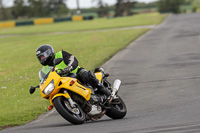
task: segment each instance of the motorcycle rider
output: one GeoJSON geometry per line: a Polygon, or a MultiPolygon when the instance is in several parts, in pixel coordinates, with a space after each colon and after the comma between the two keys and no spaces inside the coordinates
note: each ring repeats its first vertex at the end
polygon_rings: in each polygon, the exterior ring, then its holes
{"type": "Polygon", "coordinates": [[[110,91],[102,85],[96,77],[94,73],[92,71],[88,71],[85,69],[79,66],[78,65],[78,61],[74,55],[62,50],[56,53],[55,53],[53,48],[52,46],[48,44],[44,44],[37,48],[36,53],[36,55],[39,61],[43,66],[42,70],[43,69],[45,72],[45,67],[49,66],[53,66],[54,62],[53,64],[54,59],[61,58],[63,58],[63,61],[59,64],[55,66],[59,69],[63,69],[68,72],[72,73],[76,73],[78,78],[80,81],[90,85],[94,88],[98,88],[98,92],[102,93],[108,96],[110,96],[110,91]]]}

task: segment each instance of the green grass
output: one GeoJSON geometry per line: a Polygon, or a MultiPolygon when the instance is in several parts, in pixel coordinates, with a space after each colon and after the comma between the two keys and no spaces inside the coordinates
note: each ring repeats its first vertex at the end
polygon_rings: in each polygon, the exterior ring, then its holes
{"type": "Polygon", "coordinates": [[[105,32],[83,33],[79,33],[59,35],[27,36],[4,38],[0,38],[1,45],[0,54],[0,65],[1,63],[0,72],[0,95],[1,99],[0,106],[1,107],[0,114],[0,127],[8,125],[20,125],[25,123],[36,118],[40,114],[47,110],[48,104],[49,106],[49,101],[41,98],[38,90],[32,95],[29,94],[29,85],[37,85],[39,81],[38,78],[38,72],[41,67],[35,55],[35,49],[42,44],[52,44],[56,51],[63,49],[75,55],[79,61],[80,65],[84,67],[89,70],[94,68],[100,65],[107,60],[117,52],[126,46],[132,41],[148,30],[149,29],[138,29],[136,30],[112,31],[105,32]]]}
{"type": "Polygon", "coordinates": [[[41,33],[55,32],[60,31],[58,32],[69,31],[76,31],[85,30],[102,29],[120,27],[125,27],[132,26],[145,25],[160,24],[167,15],[166,14],[152,13],[148,13],[144,14],[139,14],[127,17],[109,18],[94,19],[94,20],[87,21],[71,22],[72,21],[59,23],[51,24],[46,24],[34,26],[25,26],[21,27],[9,28],[0,29],[0,34],[14,34],[41,33]]]}

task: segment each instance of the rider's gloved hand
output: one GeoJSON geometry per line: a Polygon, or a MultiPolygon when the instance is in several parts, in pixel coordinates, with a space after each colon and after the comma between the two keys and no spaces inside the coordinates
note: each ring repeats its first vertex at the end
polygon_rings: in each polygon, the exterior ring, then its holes
{"type": "Polygon", "coordinates": [[[72,71],[73,67],[71,66],[66,66],[68,67],[64,68],[64,70],[66,73],[70,73],[72,71]]]}

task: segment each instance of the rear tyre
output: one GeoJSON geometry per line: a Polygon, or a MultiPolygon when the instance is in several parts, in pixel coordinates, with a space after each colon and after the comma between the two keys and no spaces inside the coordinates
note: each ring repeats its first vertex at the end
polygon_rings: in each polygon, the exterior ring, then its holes
{"type": "Polygon", "coordinates": [[[74,108],[71,107],[68,100],[64,97],[58,97],[54,99],[53,102],[56,109],[59,114],[65,119],[71,123],[77,125],[77,124],[81,124],[84,123],[85,119],[85,114],[81,108],[80,109],[79,105],[75,105],[77,106],[74,108]]]}
{"type": "Polygon", "coordinates": [[[106,113],[107,116],[113,119],[120,119],[124,118],[127,112],[126,106],[122,99],[118,96],[119,98],[115,100],[112,101],[111,105],[111,109],[109,109],[106,113]]]}

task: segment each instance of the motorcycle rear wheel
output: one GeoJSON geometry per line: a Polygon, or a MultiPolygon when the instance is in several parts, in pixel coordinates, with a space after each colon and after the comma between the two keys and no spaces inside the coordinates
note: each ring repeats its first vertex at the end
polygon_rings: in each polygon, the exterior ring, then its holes
{"type": "Polygon", "coordinates": [[[53,102],[56,109],[59,114],[65,119],[71,123],[77,125],[77,124],[81,124],[84,123],[85,119],[85,114],[81,108],[80,109],[79,105],[76,105],[76,108],[73,108],[73,110],[69,104],[69,102],[66,98],[62,97],[58,97],[54,99],[53,102]]]}
{"type": "Polygon", "coordinates": [[[114,103],[115,101],[119,104],[111,104],[111,109],[107,110],[106,115],[111,118],[114,119],[120,119],[124,118],[127,112],[126,106],[122,99],[118,96],[119,98],[117,100],[113,100],[114,103]]]}

